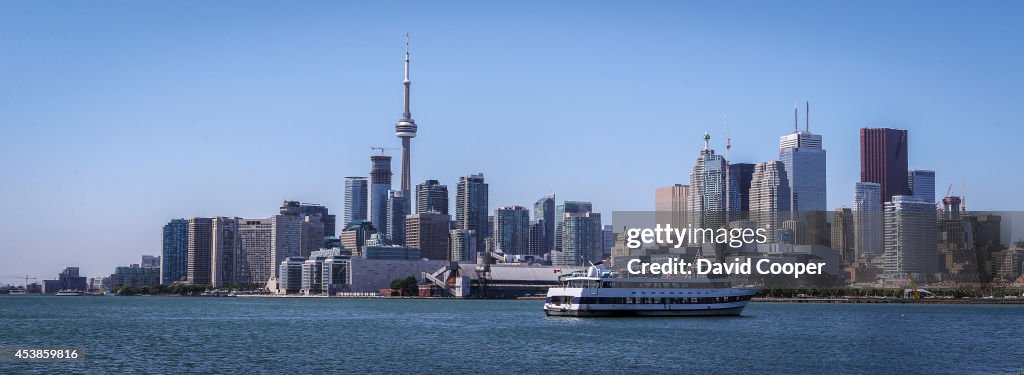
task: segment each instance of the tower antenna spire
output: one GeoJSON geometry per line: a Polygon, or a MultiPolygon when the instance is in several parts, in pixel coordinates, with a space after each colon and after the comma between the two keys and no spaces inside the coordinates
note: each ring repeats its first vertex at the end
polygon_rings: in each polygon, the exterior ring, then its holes
{"type": "Polygon", "coordinates": [[[794,106],[794,133],[798,132],[798,105],[795,101],[794,106]]]}
{"type": "Polygon", "coordinates": [[[724,126],[726,133],[726,146],[725,169],[726,190],[725,193],[725,221],[728,226],[730,220],[729,216],[731,209],[731,184],[730,161],[731,137],[728,127],[728,120],[727,113],[723,115],[724,126]]]}
{"type": "Polygon", "coordinates": [[[411,83],[410,76],[410,37],[408,31],[406,34],[406,39],[404,69],[404,78],[403,82],[404,88],[404,106],[403,119],[411,119],[410,102],[410,87],[411,83]]]}
{"type": "Polygon", "coordinates": [[[806,101],[805,118],[805,124],[806,132],[809,133],[809,101],[806,101]]]}
{"type": "Polygon", "coordinates": [[[400,190],[404,191],[407,197],[411,188],[411,179],[410,142],[416,135],[417,127],[411,116],[410,105],[410,69],[409,32],[406,37],[404,68],[404,78],[403,82],[404,90],[404,96],[403,115],[396,125],[396,136],[402,140],[402,150],[400,190]]]}
{"type": "Polygon", "coordinates": [[[726,139],[727,137],[726,145],[727,153],[731,146],[731,137],[728,126],[728,117],[727,113],[723,115],[724,125],[726,133],[726,139]]]}

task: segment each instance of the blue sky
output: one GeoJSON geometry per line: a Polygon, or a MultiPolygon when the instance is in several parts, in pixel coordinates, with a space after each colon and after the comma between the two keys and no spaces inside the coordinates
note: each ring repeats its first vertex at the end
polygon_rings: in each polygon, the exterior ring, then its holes
{"type": "Polygon", "coordinates": [[[0,195],[6,200],[0,215],[0,274],[52,278],[64,265],[79,265],[86,276],[109,274],[115,265],[138,263],[140,254],[159,254],[161,226],[171,218],[197,216],[267,217],[286,199],[322,203],[341,214],[344,176],[368,174],[370,146],[399,147],[393,126],[401,114],[402,55],[405,31],[412,32],[413,115],[420,131],[412,146],[414,182],[435,178],[453,189],[459,175],[483,172],[490,184],[491,205],[528,204],[553,191],[560,199],[591,200],[599,212],[652,209],[655,187],[685,182],[707,130],[716,149],[724,150],[723,114],[728,114],[735,163],[777,159],[778,137],[791,130],[793,102],[811,100],[811,131],[822,134],[828,154],[829,206],[849,204],[859,168],[857,129],[866,126],[910,129],[910,168],[936,169],[938,194],[966,179],[971,209],[1024,210],[1019,150],[1024,108],[1024,55],[1019,45],[1024,33],[1024,5],[1018,2],[695,2],[378,3],[225,1],[221,2],[124,2],[0,2],[0,195]]]}

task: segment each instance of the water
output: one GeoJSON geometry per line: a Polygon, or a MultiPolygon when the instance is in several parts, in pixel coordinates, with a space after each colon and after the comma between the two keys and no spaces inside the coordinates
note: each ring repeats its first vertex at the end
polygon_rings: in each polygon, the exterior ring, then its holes
{"type": "Polygon", "coordinates": [[[68,371],[90,373],[403,373],[422,372],[495,373],[925,373],[1015,373],[1024,370],[1024,306],[782,304],[752,303],[741,317],[707,318],[546,318],[538,301],[380,300],[324,298],[74,297],[2,296],[0,300],[0,346],[24,345],[73,346],[85,348],[86,361],[74,363],[0,363],[0,374],[68,371]]]}

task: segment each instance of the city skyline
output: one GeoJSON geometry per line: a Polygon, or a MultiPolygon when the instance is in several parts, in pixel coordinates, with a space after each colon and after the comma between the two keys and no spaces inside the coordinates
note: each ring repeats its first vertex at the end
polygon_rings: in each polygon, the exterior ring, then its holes
{"type": "MultiPolygon", "coordinates": [[[[966,177],[970,209],[1022,209],[1005,188],[1020,184],[1021,177],[1009,175],[1006,181],[990,181],[970,167],[977,157],[957,158],[942,147],[985,149],[996,162],[1013,162],[1012,136],[947,139],[947,132],[971,120],[971,130],[1016,131],[1018,93],[995,90],[1003,96],[976,92],[1020,85],[1019,54],[1004,56],[978,78],[966,68],[947,76],[969,89],[960,94],[933,94],[923,101],[901,100],[900,89],[922,94],[919,86],[944,69],[930,63],[932,54],[973,48],[1006,53],[997,47],[913,48],[920,55],[888,55],[859,42],[861,64],[883,64],[871,74],[885,73],[889,93],[862,90],[857,94],[841,93],[856,77],[838,81],[834,76],[857,73],[863,65],[849,64],[827,69],[776,60],[768,74],[748,82],[723,80],[717,74],[757,72],[756,66],[690,66],[694,72],[715,76],[707,80],[694,73],[660,76],[678,70],[662,61],[658,43],[673,40],[649,28],[620,35],[600,29],[600,22],[576,18],[569,21],[583,29],[556,38],[570,48],[561,52],[549,44],[530,45],[539,35],[503,36],[501,46],[485,43],[497,30],[469,39],[437,24],[406,24],[417,39],[417,112],[425,127],[417,139],[417,171],[411,176],[413,185],[432,179],[454,186],[460,176],[483,172],[491,189],[488,212],[505,205],[527,205],[546,193],[557,193],[560,199],[594,202],[595,212],[652,209],[654,188],[687,182],[688,171],[704,130],[712,133],[712,149],[724,150],[725,131],[719,118],[729,112],[732,143],[730,162],[756,163],[777,158],[773,143],[788,131],[790,102],[808,99],[815,103],[814,133],[823,135],[829,157],[827,209],[851,205],[856,177],[857,130],[865,126],[909,129],[911,169],[935,170],[938,192],[966,177]],[[559,144],[569,139],[597,144],[593,163],[581,163],[559,144]],[[525,163],[511,163],[490,150],[496,145],[531,149],[525,163]],[[622,44],[603,51],[601,40],[640,45],[637,55],[614,59],[622,44]],[[662,94],[654,85],[686,83],[691,93],[662,94]],[[510,58],[515,52],[534,51],[540,62],[510,58]],[[629,167],[645,172],[618,178],[608,172],[629,167]],[[529,84],[542,84],[553,92],[536,98],[529,84]],[[657,74],[625,74],[640,66],[651,66],[657,74]],[[678,166],[672,170],[646,160],[666,160],[678,166]],[[598,31],[599,37],[573,42],[587,31],[598,31]],[[472,41],[471,46],[455,49],[448,41],[472,41]],[[1001,69],[1006,82],[985,81],[1001,69]],[[823,79],[840,87],[831,90],[813,81],[823,79]],[[479,127],[493,142],[477,141],[479,127]],[[927,73],[915,75],[909,68],[923,65],[927,73]],[[625,108],[619,112],[602,109],[614,103],[625,108]],[[483,99],[459,103],[484,91],[483,99]],[[580,119],[593,127],[582,133],[580,119]],[[581,88],[601,93],[577,95],[581,88]],[[672,137],[653,136],[671,130],[672,137]],[[581,55],[609,60],[573,58],[581,55]],[[505,113],[498,119],[485,113],[505,113]]],[[[114,77],[109,83],[71,73],[72,63],[57,61],[34,65],[27,77],[9,77],[15,85],[2,91],[0,105],[11,124],[6,138],[18,141],[3,151],[4,195],[16,199],[2,217],[3,237],[11,239],[0,274],[48,275],[67,265],[80,265],[85,275],[103,274],[144,254],[158,255],[160,228],[172,218],[229,216],[265,218],[281,199],[320,203],[339,213],[344,209],[344,176],[368,175],[370,146],[397,147],[390,131],[398,104],[397,68],[403,31],[388,27],[363,34],[369,39],[357,41],[339,30],[344,52],[290,50],[281,40],[274,48],[299,54],[292,60],[273,60],[311,73],[285,72],[299,84],[271,76],[257,82],[267,93],[243,93],[238,80],[251,79],[268,66],[250,62],[261,51],[244,45],[226,55],[200,56],[202,51],[236,41],[237,35],[198,43],[200,48],[178,59],[128,43],[97,51],[97,59],[80,62],[89,71],[114,77]],[[332,151],[280,153],[250,163],[238,150],[291,147],[281,132],[338,134],[337,140],[310,149],[332,151]],[[41,208],[54,220],[70,223],[71,249],[40,243],[41,218],[29,214],[41,208]],[[205,72],[207,66],[224,75],[202,85],[188,72],[205,72]],[[136,60],[109,68],[96,62],[120,56],[136,60]],[[158,63],[157,57],[186,64],[190,68],[181,70],[158,63]],[[205,160],[228,157],[232,171],[205,160]],[[278,168],[294,169],[277,179],[265,178],[278,168]],[[131,211],[113,208],[120,199],[133,202],[131,211]],[[358,57],[356,63],[333,65],[348,57],[358,57]],[[324,83],[308,78],[325,74],[324,83]],[[315,94],[297,96],[304,87],[315,94]]],[[[179,31],[159,39],[161,29],[136,25],[117,12],[117,25],[43,43],[11,46],[25,53],[1,63],[7,72],[25,71],[17,66],[60,54],[51,50],[79,38],[102,44],[123,24],[141,27],[141,37],[169,43],[196,37],[179,31]]],[[[818,38],[805,49],[781,41],[798,30],[774,31],[755,56],[771,57],[766,45],[785,46],[798,55],[834,58],[818,38]]],[[[752,42],[725,32],[714,34],[723,46],[706,45],[694,36],[680,43],[706,53],[721,51],[734,57],[752,42]]],[[[39,9],[9,3],[10,13],[26,16],[0,27],[38,42],[48,31],[27,32],[25,20],[40,20],[39,9]]],[[[622,15],[632,22],[651,17],[675,38],[701,28],[668,24],[648,7],[622,15]]],[[[751,15],[727,16],[719,6],[669,8],[735,20],[751,15]]],[[[74,25],[100,15],[59,13],[74,25]]],[[[911,30],[890,25],[878,33],[919,36],[911,30]]],[[[304,28],[285,36],[327,42],[304,28]]],[[[157,7],[129,8],[160,21],[157,7]]],[[[608,17],[609,4],[588,9],[586,14],[608,17]]],[[[293,12],[274,17],[282,23],[302,15],[293,12]]],[[[325,18],[315,17],[314,27],[331,27],[325,18]]],[[[812,12],[835,12],[835,7],[817,6],[812,12]]],[[[989,28],[978,28],[967,35],[987,35],[989,28]]],[[[892,15],[867,18],[883,24],[892,15]]],[[[685,55],[681,46],[669,55],[685,55]]]]}

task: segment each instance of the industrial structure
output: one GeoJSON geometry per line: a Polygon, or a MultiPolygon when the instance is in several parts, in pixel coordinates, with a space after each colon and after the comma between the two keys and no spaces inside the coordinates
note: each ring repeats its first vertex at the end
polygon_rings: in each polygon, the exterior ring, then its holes
{"type": "Polygon", "coordinates": [[[430,297],[478,298],[507,299],[528,296],[543,296],[551,286],[557,286],[559,276],[570,274],[577,269],[573,267],[549,266],[512,263],[493,263],[496,259],[495,254],[490,255],[480,254],[475,262],[451,262],[431,272],[424,272],[419,276],[423,282],[420,286],[420,296],[430,297]]]}

